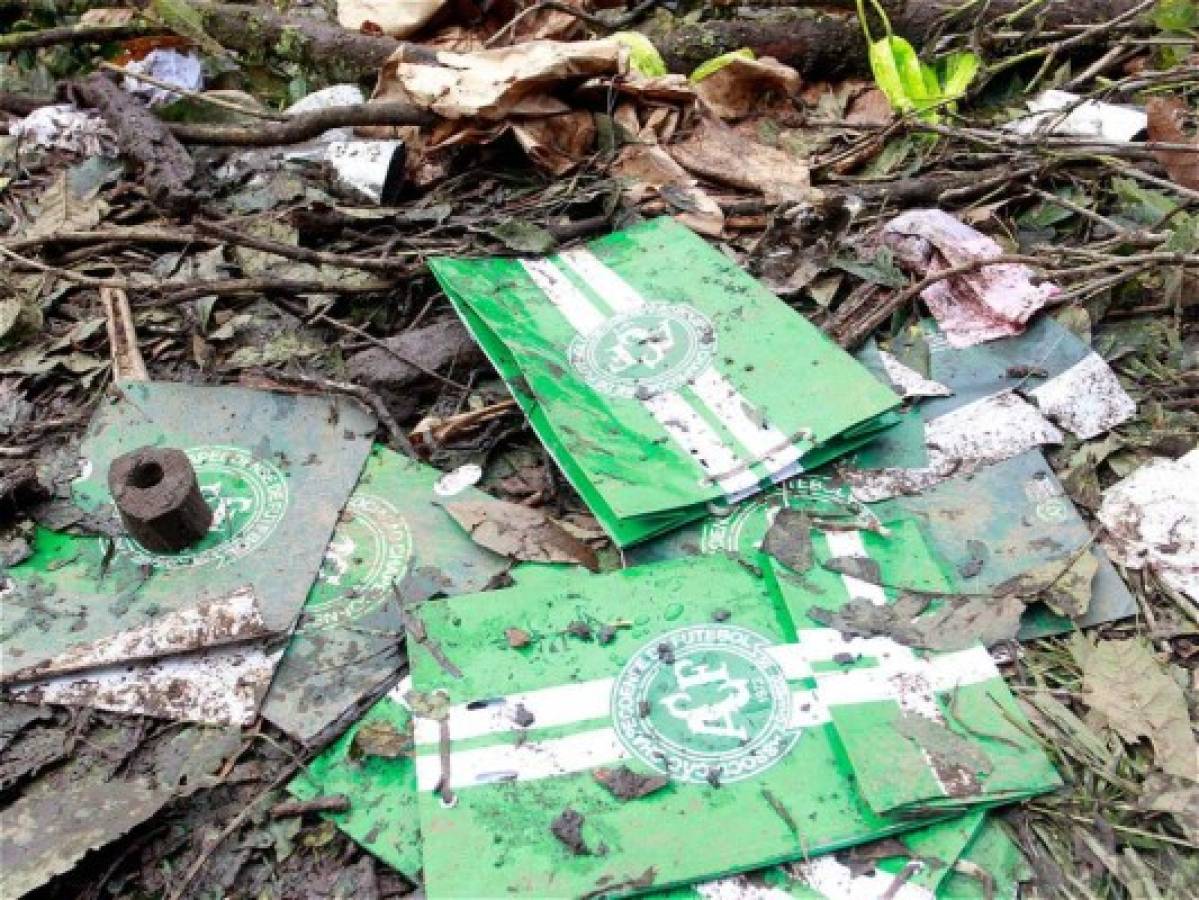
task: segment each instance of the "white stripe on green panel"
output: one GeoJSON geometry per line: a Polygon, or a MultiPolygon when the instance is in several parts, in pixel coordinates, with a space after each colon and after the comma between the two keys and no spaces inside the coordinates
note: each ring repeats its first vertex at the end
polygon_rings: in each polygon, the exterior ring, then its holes
{"type": "Polygon", "coordinates": [[[586,335],[597,329],[606,319],[605,315],[590,302],[547,258],[520,259],[521,265],[534,283],[579,334],[586,335]]]}
{"type": "MultiPolygon", "coordinates": [[[[879,900],[884,897],[893,900],[934,900],[935,894],[927,888],[909,881],[900,882],[897,876],[879,869],[858,874],[831,854],[794,865],[801,882],[826,900],[879,900]]],[[[703,900],[794,900],[795,894],[788,890],[762,885],[743,874],[695,885],[695,894],[703,900]]]]}
{"type": "MultiPolygon", "coordinates": [[[[860,531],[827,531],[824,535],[830,556],[834,558],[845,557],[869,559],[860,531]]],[[[862,598],[877,606],[887,605],[887,597],[882,587],[843,573],[840,578],[851,600],[862,598]]]]}
{"type": "MultiPolygon", "coordinates": [[[[497,737],[501,742],[451,751],[450,787],[460,789],[502,781],[533,780],[581,772],[631,758],[611,727],[595,727],[594,722],[610,717],[614,679],[598,679],[587,682],[557,686],[501,698],[474,710],[460,704],[449,710],[449,739],[459,743],[478,738],[497,737]],[[581,731],[540,739],[510,740],[514,733],[536,734],[539,729],[577,725],[581,731]],[[534,717],[531,728],[520,728],[514,719],[519,705],[534,717]]],[[[800,631],[798,644],[776,645],[769,652],[791,679],[814,679],[816,687],[791,688],[791,728],[817,727],[830,721],[829,707],[884,701],[896,702],[903,710],[939,719],[935,696],[965,685],[977,684],[1000,677],[990,657],[982,647],[922,659],[909,649],[884,638],[847,638],[831,628],[800,631]],[[810,663],[830,660],[842,652],[871,658],[875,664],[867,667],[812,672],[810,663]]],[[[439,755],[440,727],[437,722],[419,717],[414,721],[418,779],[421,790],[432,790],[442,777],[439,755]]]]}
{"type": "MultiPolygon", "coordinates": [[[[751,471],[737,471],[745,468],[737,455],[687,402],[675,391],[665,391],[640,401],[664,430],[700,467],[709,481],[717,484],[726,495],[732,496],[756,489],[758,480],[751,471]]],[[[549,259],[520,259],[521,265],[534,283],[579,334],[587,335],[602,325],[606,317],[549,259]]]]}
{"type": "MultiPolygon", "coordinates": [[[[715,368],[708,366],[691,383],[690,387],[697,397],[716,417],[747,453],[741,467],[761,466],[772,481],[779,481],[791,477],[803,469],[798,463],[801,453],[791,438],[769,424],[761,413],[715,368]]],[[[563,252],[560,258],[616,312],[631,312],[644,306],[646,301],[639,291],[584,247],[563,252]]]]}
{"type": "MultiPolygon", "coordinates": [[[[455,741],[464,741],[495,734],[525,730],[515,722],[524,716],[516,711],[520,706],[532,717],[537,728],[551,728],[608,717],[615,678],[604,678],[555,686],[496,698],[490,702],[475,702],[451,706],[448,715],[450,734],[455,741]]],[[[804,648],[798,644],[781,644],[770,648],[769,653],[789,681],[813,677],[812,669],[804,648]]],[[[439,723],[430,719],[417,719],[415,738],[417,744],[436,745],[440,738],[439,723]]]]}
{"type": "Polygon", "coordinates": [[[924,886],[908,881],[901,881],[897,875],[878,869],[858,874],[847,865],[837,860],[835,856],[827,855],[797,865],[798,872],[807,885],[830,900],[878,900],[883,897],[892,900],[934,900],[935,893],[924,886]]]}
{"type": "MultiPolygon", "coordinates": [[[[451,753],[449,787],[454,790],[503,782],[536,780],[587,771],[627,759],[629,755],[612,728],[601,728],[541,741],[527,741],[517,744],[503,744],[465,750],[456,750],[451,753]]],[[[443,781],[439,754],[433,754],[417,755],[415,759],[418,787],[421,791],[433,791],[443,781]]]]}
{"type": "Polygon", "coordinates": [[[728,495],[737,495],[745,491],[753,492],[757,488],[758,479],[742,462],[733,450],[729,448],[703,418],[677,391],[664,391],[641,401],[645,407],[676,442],[700,465],[710,482],[714,482],[728,495]]]}

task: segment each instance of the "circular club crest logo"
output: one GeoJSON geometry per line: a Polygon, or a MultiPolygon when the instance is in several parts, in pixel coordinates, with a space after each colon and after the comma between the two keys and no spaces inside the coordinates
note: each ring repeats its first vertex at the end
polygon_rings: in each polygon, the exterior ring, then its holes
{"type": "Polygon", "coordinates": [[[633,757],[678,781],[697,782],[716,780],[725,783],[747,779],[767,770],[787,754],[798,738],[799,731],[790,727],[791,695],[784,672],[768,652],[773,641],[745,628],[722,625],[687,626],[662,635],[633,654],[617,678],[613,689],[612,706],[616,733],[633,757]]]}
{"type": "Polygon", "coordinates": [[[716,351],[716,333],[710,319],[690,306],[662,303],[650,303],[635,310],[616,315],[590,334],[577,336],[571,343],[568,353],[571,365],[595,389],[608,396],[647,398],[661,392],[675,389],[687,383],[709,365],[716,351]]]}
{"type": "Polygon", "coordinates": [[[148,551],[127,535],[118,540],[118,547],[135,562],[163,568],[179,568],[226,564],[252,552],[272,534],[286,511],[289,495],[286,478],[278,467],[239,448],[220,446],[203,446],[185,450],[195,469],[201,492],[215,514],[208,534],[196,545],[180,553],[165,554],[148,551]]]}
{"type": "Polygon", "coordinates": [[[356,494],[351,497],[330,542],[311,595],[305,609],[305,630],[322,629],[344,625],[382,606],[388,601],[392,584],[402,579],[411,564],[413,547],[410,529],[402,516],[390,503],[376,496],[356,494]]]}
{"type": "Polygon", "coordinates": [[[781,509],[798,509],[818,516],[845,521],[855,527],[867,528],[879,525],[878,517],[868,508],[850,497],[843,491],[816,478],[800,478],[787,482],[763,494],[759,498],[741,503],[706,521],[702,527],[700,541],[702,553],[731,553],[752,560],[781,509]]]}

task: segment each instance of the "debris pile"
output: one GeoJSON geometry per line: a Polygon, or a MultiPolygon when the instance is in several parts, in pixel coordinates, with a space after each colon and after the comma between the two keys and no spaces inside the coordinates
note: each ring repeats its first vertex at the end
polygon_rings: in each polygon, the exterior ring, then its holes
{"type": "Polygon", "coordinates": [[[1182,897],[1199,873],[1199,747],[1194,726],[1199,616],[1199,417],[1195,314],[1199,235],[1188,106],[1195,9],[1173,2],[1048,11],[1035,28],[1009,3],[984,13],[995,35],[929,29],[907,10],[796,18],[785,10],[647,2],[225,4],[208,0],[155,0],[146,7],[0,14],[0,752],[0,897],[240,896],[996,898],[1021,894],[1182,897]]]}

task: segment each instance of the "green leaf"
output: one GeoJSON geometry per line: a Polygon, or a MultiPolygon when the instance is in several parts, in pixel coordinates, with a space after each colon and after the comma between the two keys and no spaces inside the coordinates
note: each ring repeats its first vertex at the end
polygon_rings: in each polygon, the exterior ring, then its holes
{"type": "Polygon", "coordinates": [[[702,63],[693,70],[689,77],[690,83],[697,83],[723,68],[736,59],[741,58],[751,60],[756,58],[753,50],[749,48],[742,48],[712,58],[702,63]]]}
{"type": "Polygon", "coordinates": [[[1112,187],[1120,204],[1119,212],[1141,225],[1158,225],[1165,216],[1172,214],[1177,205],[1173,199],[1163,193],[1146,189],[1136,180],[1125,178],[1112,178],[1112,187]]]}
{"type": "Polygon", "coordinates": [[[652,42],[644,35],[637,32],[618,32],[611,35],[611,39],[627,47],[630,52],[630,63],[635,72],[647,77],[656,77],[666,75],[668,70],[660,54],[652,42]]]}
{"type": "Polygon", "coordinates": [[[886,248],[880,248],[873,259],[867,260],[844,258],[837,258],[831,261],[831,265],[869,282],[892,288],[902,288],[908,286],[908,279],[896,265],[890,250],[886,248]]]}
{"type": "MultiPolygon", "coordinates": [[[[1046,201],[1042,201],[1018,215],[1015,220],[1019,226],[1027,230],[1040,230],[1050,228],[1075,216],[1074,212],[1064,206],[1046,201]]],[[[1067,186],[1054,191],[1055,195],[1084,206],[1088,206],[1086,194],[1067,186]]]]}
{"type": "Polygon", "coordinates": [[[961,51],[948,54],[937,62],[940,73],[940,88],[942,96],[950,99],[957,98],[963,95],[976,76],[981,66],[981,61],[977,55],[968,51],[961,51]]]}
{"type": "Polygon", "coordinates": [[[1159,0],[1155,8],[1152,16],[1154,24],[1161,30],[1175,32],[1185,32],[1199,27],[1199,10],[1193,0],[1159,0]]]}
{"type": "Polygon", "coordinates": [[[906,113],[914,110],[914,103],[907,89],[904,75],[901,71],[899,59],[895,52],[895,42],[906,44],[901,38],[888,37],[872,43],[868,49],[868,56],[872,72],[876,82],[894,109],[901,113],[906,113]]]}
{"type": "Polygon", "coordinates": [[[1171,252],[1191,254],[1199,250],[1199,223],[1194,216],[1184,213],[1179,213],[1171,219],[1172,228],[1170,236],[1162,249],[1171,252]]]}
{"type": "Polygon", "coordinates": [[[901,113],[917,112],[926,121],[936,121],[940,118],[936,108],[963,95],[982,65],[977,55],[969,52],[956,52],[939,59],[935,66],[922,62],[912,45],[906,39],[891,35],[869,44],[868,55],[876,83],[886,96],[894,109],[901,113]]]}

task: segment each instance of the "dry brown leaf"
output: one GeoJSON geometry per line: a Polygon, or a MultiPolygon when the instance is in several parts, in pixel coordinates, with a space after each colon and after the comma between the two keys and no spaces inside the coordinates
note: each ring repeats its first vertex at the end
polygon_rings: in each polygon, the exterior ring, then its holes
{"type": "Polygon", "coordinates": [[[500,500],[486,499],[445,504],[445,510],[464,529],[477,544],[513,560],[578,564],[594,571],[598,568],[598,558],[591,548],[571,535],[563,527],[540,511],[500,500]]]}
{"type": "Polygon", "coordinates": [[[403,47],[385,61],[372,99],[405,102],[449,119],[479,118],[491,121],[503,120],[518,112],[523,115],[542,115],[562,113],[568,109],[548,96],[550,89],[575,79],[620,73],[626,64],[627,51],[613,41],[587,41],[573,42],[533,41],[512,47],[467,53],[436,51],[435,62],[428,61],[428,49],[403,47]]]}
{"type": "Polygon", "coordinates": [[[732,59],[715,72],[698,82],[694,90],[721,119],[733,121],[761,112],[764,105],[778,99],[788,100],[800,91],[802,82],[799,74],[795,69],[769,57],[750,59],[737,57],[732,59]]]}
{"type": "Polygon", "coordinates": [[[687,138],[670,146],[669,151],[672,157],[687,170],[722,184],[763,193],[768,202],[797,201],[811,197],[809,170],[804,163],[782,150],[759,143],[711,115],[704,115],[687,138]]]}
{"type": "Polygon", "coordinates": [[[613,173],[631,182],[626,192],[632,203],[638,203],[652,190],[664,197],[676,211],[674,218],[701,234],[718,238],[724,231],[724,214],[719,205],[698,186],[696,181],[662,147],[646,144],[630,144],[623,148],[613,166],[613,173]]]}
{"type": "Polygon", "coordinates": [[[596,132],[593,114],[585,109],[556,116],[521,121],[513,124],[512,131],[518,142],[536,165],[556,175],[563,175],[573,168],[594,150],[596,132]]]}
{"type": "Polygon", "coordinates": [[[338,0],[337,9],[338,21],[343,27],[353,31],[363,31],[386,34],[398,38],[405,38],[416,32],[427,23],[445,6],[445,0],[338,0]]]}
{"type": "Polygon", "coordinates": [[[1178,97],[1151,98],[1146,105],[1149,142],[1188,144],[1196,146],[1196,151],[1174,150],[1154,150],[1154,156],[1178,185],[1199,191],[1199,141],[1187,135],[1182,126],[1185,117],[1190,112],[1186,102],[1178,97]]]}
{"type": "Polygon", "coordinates": [[[79,19],[79,25],[84,26],[113,26],[130,24],[135,21],[139,13],[137,9],[121,8],[97,8],[84,11],[79,19]]]}
{"type": "Polygon", "coordinates": [[[885,94],[878,88],[870,87],[851,99],[848,106],[845,117],[847,123],[855,125],[870,125],[883,126],[889,124],[894,118],[894,111],[885,94]]]}
{"type": "Polygon", "coordinates": [[[1148,644],[1139,638],[1127,640],[1102,640],[1095,644],[1081,635],[1076,635],[1070,649],[1083,671],[1084,703],[1103,716],[1107,723],[1125,742],[1132,743],[1147,737],[1153,746],[1155,764],[1167,774],[1199,781],[1199,751],[1189,718],[1187,703],[1182,689],[1157,659],[1148,644]]]}

